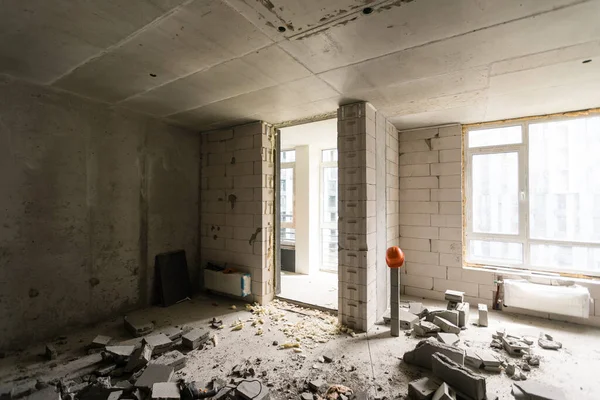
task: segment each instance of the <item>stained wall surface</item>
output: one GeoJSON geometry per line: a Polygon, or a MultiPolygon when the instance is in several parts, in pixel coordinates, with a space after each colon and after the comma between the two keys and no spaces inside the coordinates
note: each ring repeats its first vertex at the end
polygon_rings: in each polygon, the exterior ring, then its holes
{"type": "Polygon", "coordinates": [[[61,92],[4,77],[0,79],[0,318],[0,348],[65,333],[68,327],[92,322],[149,304],[153,298],[154,258],[157,253],[185,248],[193,283],[197,281],[198,249],[199,135],[138,114],[117,110],[61,92]]]}

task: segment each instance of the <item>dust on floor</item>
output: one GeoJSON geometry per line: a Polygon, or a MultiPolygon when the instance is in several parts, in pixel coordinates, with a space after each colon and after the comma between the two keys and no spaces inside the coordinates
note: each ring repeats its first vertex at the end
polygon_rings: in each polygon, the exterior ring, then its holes
{"type": "MultiPolygon", "coordinates": [[[[305,309],[282,302],[277,302],[265,308],[247,309],[245,304],[221,298],[196,297],[191,301],[166,308],[150,308],[131,314],[137,318],[155,322],[157,332],[173,326],[184,326],[208,328],[213,317],[223,321],[223,328],[212,332],[218,337],[216,346],[211,345],[187,353],[187,365],[177,373],[174,378],[207,383],[214,378],[229,379],[233,368],[246,362],[253,366],[255,376],[269,388],[272,399],[295,399],[308,389],[309,382],[320,378],[331,384],[343,384],[356,391],[367,391],[373,399],[401,399],[406,398],[408,383],[423,376],[428,376],[431,372],[401,362],[404,352],[413,349],[420,339],[412,336],[391,337],[388,326],[377,325],[367,333],[356,334],[339,327],[335,317],[319,311],[305,309]],[[282,345],[287,343],[299,343],[299,347],[282,345]],[[325,358],[334,360],[328,363],[325,358]]],[[[516,335],[537,337],[540,332],[548,333],[564,344],[561,350],[546,350],[536,347],[533,352],[541,358],[540,366],[526,373],[528,379],[563,388],[569,399],[600,399],[597,374],[600,369],[600,329],[524,316],[518,316],[490,311],[489,327],[477,327],[470,324],[460,335],[460,346],[476,349],[489,349],[493,334],[501,329],[516,335]]],[[[57,360],[48,361],[43,358],[44,344],[6,353],[0,361],[0,383],[14,385],[49,376],[58,376],[68,363],[84,355],[84,347],[100,334],[112,337],[115,342],[135,343],[124,329],[121,317],[88,329],[63,332],[64,336],[53,341],[58,353],[57,360]]],[[[503,373],[479,372],[487,377],[487,389],[502,399],[513,399],[511,392],[512,380],[503,373]]],[[[442,302],[417,300],[423,302],[430,310],[446,308],[442,302]]],[[[499,352],[500,358],[511,358],[499,352]]]]}

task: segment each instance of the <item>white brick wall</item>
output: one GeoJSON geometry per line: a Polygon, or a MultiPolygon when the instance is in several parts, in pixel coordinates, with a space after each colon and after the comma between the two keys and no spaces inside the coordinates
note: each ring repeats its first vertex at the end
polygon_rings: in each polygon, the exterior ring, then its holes
{"type": "Polygon", "coordinates": [[[274,222],[273,207],[274,200],[273,179],[274,168],[273,157],[273,128],[264,123],[257,122],[228,129],[202,134],[201,154],[202,158],[202,168],[201,172],[202,186],[200,210],[201,257],[203,266],[209,261],[224,265],[230,265],[252,275],[252,297],[245,300],[266,303],[274,297],[274,264],[273,253],[274,237],[273,226],[274,222]]]}

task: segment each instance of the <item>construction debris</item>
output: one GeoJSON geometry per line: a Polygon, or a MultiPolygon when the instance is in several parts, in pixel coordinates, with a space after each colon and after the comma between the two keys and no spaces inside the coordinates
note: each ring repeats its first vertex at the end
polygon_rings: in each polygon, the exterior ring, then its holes
{"type": "Polygon", "coordinates": [[[554,341],[553,337],[547,334],[541,333],[540,332],[540,336],[538,340],[538,344],[541,348],[545,349],[556,350],[562,348],[562,343],[558,342],[559,341],[554,341]]]}
{"type": "Polygon", "coordinates": [[[458,326],[462,328],[467,326],[469,320],[469,316],[470,306],[468,302],[462,302],[464,303],[459,303],[456,308],[456,310],[458,313],[458,326]]]}
{"type": "Polygon", "coordinates": [[[142,344],[143,343],[149,345],[152,349],[152,356],[159,355],[169,350],[174,343],[165,335],[163,333],[144,337],[142,344]]]}
{"type": "Polygon", "coordinates": [[[465,365],[471,366],[472,367],[476,369],[480,369],[484,366],[483,361],[481,358],[474,350],[470,349],[466,349],[465,354],[465,359],[464,361],[465,365]]]}
{"type": "Polygon", "coordinates": [[[464,292],[452,290],[446,290],[445,295],[445,300],[452,302],[461,303],[464,301],[464,292]]]}
{"type": "Polygon", "coordinates": [[[111,337],[101,335],[97,335],[93,340],[90,345],[91,348],[103,348],[108,345],[111,339],[111,337]]]}
{"type": "Polygon", "coordinates": [[[415,324],[419,321],[419,317],[416,315],[404,310],[400,309],[399,314],[400,328],[405,330],[408,329],[412,329],[415,324]]]}
{"type": "Polygon", "coordinates": [[[442,382],[434,379],[434,378],[425,377],[420,379],[410,382],[408,388],[408,398],[416,400],[431,400],[433,396],[441,384],[442,382]]]}
{"type": "Polygon", "coordinates": [[[485,377],[475,374],[470,371],[443,354],[437,353],[431,357],[433,376],[445,382],[451,382],[456,391],[474,400],[484,400],[486,397],[486,384],[485,377]]]}
{"type": "Polygon", "coordinates": [[[152,389],[152,399],[162,399],[166,400],[175,399],[179,400],[181,397],[179,388],[176,382],[158,382],[153,384],[152,389]]]}
{"type": "Polygon", "coordinates": [[[478,318],[479,316],[478,325],[480,326],[487,327],[488,325],[488,309],[486,304],[478,304],[478,318]]]}
{"type": "Polygon", "coordinates": [[[460,339],[457,334],[451,333],[438,332],[437,335],[437,339],[441,342],[445,344],[452,345],[457,345],[460,341],[460,339]]]}
{"type": "Polygon", "coordinates": [[[422,337],[434,335],[441,330],[440,327],[431,322],[423,321],[421,321],[413,326],[413,332],[414,330],[416,336],[422,337]]]}
{"type": "Polygon", "coordinates": [[[436,316],[433,321],[434,324],[440,327],[440,329],[444,332],[450,333],[459,334],[461,330],[458,326],[447,320],[443,318],[436,316]]]}
{"type": "Polygon", "coordinates": [[[456,400],[456,393],[448,384],[444,382],[440,386],[434,394],[432,398],[432,400],[456,400]]]}
{"type": "Polygon", "coordinates": [[[149,364],[146,368],[141,375],[135,382],[135,387],[139,388],[143,388],[150,391],[155,383],[164,382],[170,382],[174,372],[173,368],[168,366],[157,364],[149,364]]]}
{"type": "Polygon", "coordinates": [[[458,311],[454,310],[434,310],[436,311],[432,311],[426,316],[426,321],[430,322],[434,322],[435,317],[439,317],[448,321],[455,325],[458,325],[459,321],[459,316],[458,311]]]}
{"type": "Polygon", "coordinates": [[[509,336],[503,336],[501,339],[504,348],[510,355],[517,356],[522,356],[528,349],[529,351],[529,346],[525,343],[516,338],[509,336]]]}
{"type": "Polygon", "coordinates": [[[57,358],[58,354],[57,350],[56,349],[53,344],[46,344],[45,348],[45,352],[46,358],[50,360],[54,360],[57,358]]]}
{"type": "Polygon", "coordinates": [[[148,364],[151,359],[152,353],[152,348],[146,344],[135,350],[131,357],[129,359],[124,371],[128,373],[134,372],[144,367],[148,364]]]}
{"type": "Polygon", "coordinates": [[[115,355],[113,356],[122,357],[127,357],[131,356],[135,349],[135,345],[119,345],[117,346],[106,346],[105,350],[109,353],[115,355]]]}
{"type": "Polygon", "coordinates": [[[151,361],[150,364],[159,364],[166,365],[172,367],[176,372],[186,366],[187,358],[180,352],[176,350],[170,351],[165,353],[156,359],[151,361]]]}
{"type": "Polygon", "coordinates": [[[410,302],[409,305],[409,312],[413,314],[418,316],[420,319],[425,317],[428,313],[428,309],[424,307],[422,303],[418,302],[410,302]]]}
{"type": "Polygon", "coordinates": [[[532,381],[520,381],[513,384],[512,392],[517,400],[566,400],[567,398],[563,391],[559,388],[550,385],[532,381]]]}
{"type": "Polygon", "coordinates": [[[194,329],[182,336],[182,342],[183,346],[189,349],[194,350],[198,348],[208,340],[209,336],[209,332],[203,329],[194,329]]]}
{"type": "Polygon", "coordinates": [[[432,355],[435,353],[439,353],[443,354],[455,362],[461,365],[464,365],[464,350],[438,342],[435,338],[428,338],[419,342],[413,350],[404,353],[403,358],[404,362],[425,368],[430,369],[432,368],[432,355]]]}
{"type": "Polygon", "coordinates": [[[125,329],[129,332],[135,337],[140,337],[146,335],[150,333],[154,330],[154,324],[150,322],[144,322],[140,321],[136,318],[125,316],[123,320],[124,320],[124,325],[125,329]]]}

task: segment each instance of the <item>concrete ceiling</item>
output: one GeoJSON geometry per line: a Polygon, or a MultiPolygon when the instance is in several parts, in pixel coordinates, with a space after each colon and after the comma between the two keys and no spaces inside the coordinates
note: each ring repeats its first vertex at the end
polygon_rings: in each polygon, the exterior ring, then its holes
{"type": "Polygon", "coordinates": [[[207,130],[260,119],[273,123],[305,119],[334,112],[339,104],[357,100],[368,100],[400,129],[456,122],[465,123],[600,107],[600,0],[301,0],[0,0],[0,73],[59,88],[82,96],[145,113],[197,130],[207,130]]]}

